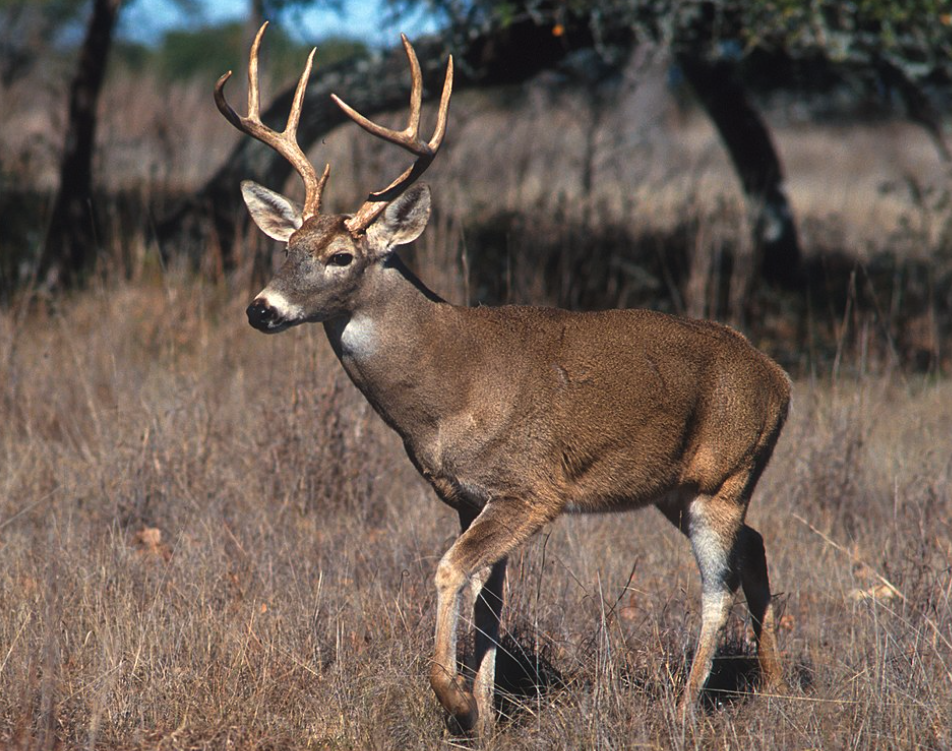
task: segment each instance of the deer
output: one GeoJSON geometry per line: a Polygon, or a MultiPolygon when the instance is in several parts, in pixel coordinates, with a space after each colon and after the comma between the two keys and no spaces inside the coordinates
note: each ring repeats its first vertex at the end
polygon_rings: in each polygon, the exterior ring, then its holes
{"type": "Polygon", "coordinates": [[[384,189],[371,193],[354,214],[321,214],[322,195],[331,171],[328,164],[320,176],[297,142],[297,129],[315,50],[311,51],[297,86],[284,132],[264,126],[259,113],[258,52],[267,22],[251,44],[248,72],[248,116],[238,115],[223,95],[228,71],[215,86],[216,107],[235,128],[264,143],[288,160],[305,184],[304,206],[249,180],[240,189],[251,216],[262,232],[285,245],[286,259],[246,311],[251,327],[272,335],[306,323],[320,323],[343,370],[381,418],[401,438],[410,461],[442,501],[458,513],[461,532],[435,568],[436,624],[429,683],[456,729],[483,737],[492,732],[495,670],[508,557],[525,541],[564,514],[626,511],[654,505],[689,541],[701,576],[701,629],[678,704],[684,718],[694,717],[735,592],[741,587],[749,609],[762,686],[781,691],[783,679],[763,537],[744,521],[752,493],[770,459],[787,415],[792,384],[784,370],[737,331],[717,322],[690,319],[644,309],[581,312],[519,305],[470,307],[451,304],[429,289],[401,260],[396,250],[421,236],[431,213],[431,189],[418,180],[435,158],[445,134],[453,82],[453,59],[449,56],[434,133],[427,142],[420,134],[423,81],[417,55],[405,34],[401,38],[412,76],[407,128],[397,131],[370,121],[333,94],[333,100],[361,129],[415,156],[410,166],[384,189]],[[471,671],[457,669],[457,634],[464,598],[473,608],[474,643],[471,671]]]}

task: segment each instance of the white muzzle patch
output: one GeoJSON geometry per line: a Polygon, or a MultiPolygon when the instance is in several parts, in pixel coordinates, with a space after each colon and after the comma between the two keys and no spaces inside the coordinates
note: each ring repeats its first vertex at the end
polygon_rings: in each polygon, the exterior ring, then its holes
{"type": "Polygon", "coordinates": [[[276,313],[282,319],[288,322],[293,322],[299,320],[304,317],[304,311],[302,307],[288,301],[283,295],[278,292],[266,289],[256,298],[262,301],[276,313]]]}

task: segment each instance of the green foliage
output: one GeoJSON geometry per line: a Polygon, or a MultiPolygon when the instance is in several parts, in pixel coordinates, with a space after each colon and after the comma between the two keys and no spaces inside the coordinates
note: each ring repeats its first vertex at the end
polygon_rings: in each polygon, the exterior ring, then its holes
{"type": "MultiPolygon", "coordinates": [[[[230,23],[221,26],[200,28],[193,30],[185,29],[169,31],[164,37],[156,52],[153,64],[162,77],[169,80],[180,80],[198,76],[204,77],[217,76],[228,69],[237,68],[246,44],[246,27],[239,23],[230,23]]],[[[273,32],[269,37],[269,51],[277,60],[287,54],[288,42],[285,34],[273,32]]]]}
{"type": "Polygon", "coordinates": [[[113,44],[113,48],[110,61],[110,70],[118,69],[129,70],[136,73],[140,73],[147,69],[149,63],[152,58],[152,53],[146,45],[120,39],[116,39],[113,44]]]}
{"type": "Polygon", "coordinates": [[[952,4],[947,0],[860,0],[846,3],[835,0],[817,0],[807,3],[796,0],[758,0],[747,4],[741,3],[736,6],[740,30],[749,46],[783,47],[793,52],[819,50],[829,58],[838,61],[863,61],[874,56],[887,55],[899,63],[937,65],[947,64],[952,57],[952,4]]]}
{"type": "MultiPolygon", "coordinates": [[[[116,47],[116,65],[135,71],[152,68],[166,81],[182,81],[195,77],[216,78],[228,70],[244,70],[248,52],[249,34],[247,25],[235,22],[216,26],[208,26],[189,30],[181,29],[168,32],[154,50],[138,45],[125,43],[116,47]]],[[[293,41],[278,25],[272,25],[268,31],[267,45],[262,52],[262,74],[277,80],[289,80],[299,75],[310,48],[293,41]]],[[[316,65],[324,66],[339,60],[364,54],[366,49],[360,42],[336,38],[323,41],[318,46],[316,65]]]]}
{"type": "Polygon", "coordinates": [[[587,23],[598,33],[599,27],[632,26],[640,36],[695,54],[714,56],[744,54],[755,49],[783,50],[793,57],[826,57],[832,61],[863,65],[886,57],[913,79],[943,68],[952,75],[952,0],[682,0],[534,0],[518,3],[508,0],[386,0],[395,13],[405,14],[427,10],[461,27],[487,24],[503,27],[528,16],[542,24],[587,23]]]}

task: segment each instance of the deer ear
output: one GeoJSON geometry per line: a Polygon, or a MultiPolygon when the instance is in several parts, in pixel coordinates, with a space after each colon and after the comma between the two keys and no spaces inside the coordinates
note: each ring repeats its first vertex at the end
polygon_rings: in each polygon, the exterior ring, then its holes
{"type": "Polygon", "coordinates": [[[269,237],[286,243],[290,237],[303,223],[302,208],[287,198],[252,181],[246,180],[241,183],[242,195],[249,211],[257,226],[269,237]]]}
{"type": "Polygon", "coordinates": [[[367,231],[367,237],[371,247],[379,253],[385,253],[397,246],[409,243],[417,239],[425,229],[431,210],[430,189],[426,184],[418,184],[411,187],[400,196],[392,201],[377,220],[367,231]]]}

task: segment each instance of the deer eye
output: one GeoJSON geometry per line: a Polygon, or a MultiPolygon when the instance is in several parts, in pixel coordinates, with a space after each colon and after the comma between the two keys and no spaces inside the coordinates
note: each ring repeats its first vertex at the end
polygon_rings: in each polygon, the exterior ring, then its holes
{"type": "Polygon", "coordinates": [[[336,253],[329,258],[329,265],[332,265],[342,267],[348,266],[353,260],[353,255],[349,253],[342,252],[336,253]]]}

